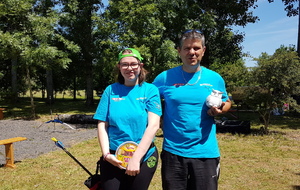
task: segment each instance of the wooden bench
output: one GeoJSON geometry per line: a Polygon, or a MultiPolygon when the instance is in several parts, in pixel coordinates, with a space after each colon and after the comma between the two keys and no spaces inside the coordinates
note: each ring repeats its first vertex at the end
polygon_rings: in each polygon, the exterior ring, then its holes
{"type": "Polygon", "coordinates": [[[0,145],[5,145],[6,161],[5,167],[15,168],[16,167],[14,163],[14,152],[13,143],[16,142],[26,140],[28,139],[25,137],[14,137],[16,138],[12,138],[1,140],[0,141],[0,145]]]}
{"type": "Polygon", "coordinates": [[[3,111],[6,109],[1,107],[0,110],[0,119],[1,121],[4,117],[3,111]]]}

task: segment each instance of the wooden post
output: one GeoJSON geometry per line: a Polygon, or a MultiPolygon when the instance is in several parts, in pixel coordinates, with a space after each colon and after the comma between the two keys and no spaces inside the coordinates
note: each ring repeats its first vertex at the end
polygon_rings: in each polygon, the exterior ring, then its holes
{"type": "Polygon", "coordinates": [[[6,167],[14,168],[16,167],[14,163],[14,150],[13,143],[8,143],[10,144],[5,144],[6,160],[5,168],[6,167]]]}

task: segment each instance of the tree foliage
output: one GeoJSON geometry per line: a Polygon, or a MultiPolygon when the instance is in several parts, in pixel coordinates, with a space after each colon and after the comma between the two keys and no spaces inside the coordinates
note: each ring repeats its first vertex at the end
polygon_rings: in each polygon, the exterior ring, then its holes
{"type": "MultiPolygon", "coordinates": [[[[54,11],[48,10],[46,14],[32,11],[38,2],[34,1],[26,1],[6,0],[1,6],[3,7],[0,19],[2,21],[0,27],[0,54],[4,59],[11,60],[12,64],[11,68],[13,75],[12,77],[16,77],[16,73],[18,69],[24,71],[24,75],[23,77],[26,81],[27,86],[26,90],[29,90],[31,97],[32,116],[35,117],[34,103],[33,98],[32,91],[34,87],[34,81],[37,75],[36,73],[39,67],[44,68],[47,66],[46,61],[50,60],[54,63],[65,66],[71,61],[66,53],[60,50],[57,46],[53,45],[54,41],[64,44],[68,49],[73,50],[77,48],[70,42],[55,33],[55,25],[57,22],[57,17],[54,11]]],[[[14,82],[18,82],[17,78],[14,82]]],[[[19,79],[23,79],[20,76],[19,79]]]]}
{"type": "Polygon", "coordinates": [[[250,87],[245,90],[246,94],[245,98],[247,103],[259,112],[264,121],[264,127],[265,131],[267,131],[270,119],[270,114],[276,104],[280,108],[285,104],[289,104],[292,109],[299,112],[300,108],[293,96],[300,96],[300,88],[299,84],[300,80],[300,63],[299,58],[296,51],[294,47],[290,47],[280,46],[273,55],[269,55],[263,52],[257,60],[258,66],[254,68],[251,73],[250,83],[250,87]]]}
{"type": "Polygon", "coordinates": [[[248,82],[247,82],[249,79],[249,74],[248,70],[245,65],[243,61],[243,60],[240,59],[233,63],[227,63],[222,65],[215,63],[209,67],[213,70],[216,71],[223,77],[226,82],[226,88],[229,93],[230,93],[236,90],[236,87],[246,86],[248,82]]]}
{"type": "Polygon", "coordinates": [[[206,37],[207,51],[201,64],[219,71],[226,80],[229,88],[245,84],[248,76],[247,71],[241,59],[242,49],[240,44],[243,40],[243,34],[232,30],[233,25],[245,26],[249,23],[253,23],[258,19],[250,10],[257,7],[256,0],[243,1],[237,0],[213,0],[209,1],[191,0],[142,0],[138,1],[128,0],[110,0],[108,6],[104,7],[101,0],[84,1],[74,0],[26,0],[22,1],[14,0],[2,0],[0,4],[0,50],[1,64],[0,79],[2,89],[8,89],[17,93],[28,90],[28,86],[24,85],[26,81],[31,85],[32,90],[43,90],[47,87],[47,98],[52,91],[72,90],[76,100],[76,90],[86,90],[86,105],[93,105],[93,89],[100,93],[107,85],[113,82],[115,75],[113,71],[117,61],[117,55],[120,50],[126,47],[133,47],[139,50],[144,58],[145,67],[150,73],[147,80],[151,82],[157,74],[181,63],[177,53],[176,47],[179,35],[187,29],[196,28],[202,30],[206,37]],[[12,72],[6,72],[7,67],[12,72]],[[50,85],[54,85],[51,91],[50,85]]]}
{"type": "Polygon", "coordinates": [[[93,61],[97,52],[94,42],[95,42],[94,32],[96,28],[95,25],[96,17],[98,17],[97,13],[103,5],[100,0],[83,1],[71,0],[61,0],[61,7],[60,11],[63,16],[59,23],[60,25],[59,32],[63,35],[68,39],[73,41],[80,47],[80,51],[76,54],[72,54],[73,63],[70,69],[74,72],[69,72],[73,81],[74,98],[76,95],[77,83],[78,79],[83,78],[85,82],[86,100],[86,105],[93,105],[94,102],[93,97],[93,89],[94,91],[93,82],[94,75],[93,72],[93,61]]]}
{"type": "Polygon", "coordinates": [[[181,62],[172,56],[176,51],[173,44],[177,42],[180,34],[187,29],[197,28],[203,31],[206,37],[207,45],[207,50],[202,64],[208,67],[215,62],[219,64],[223,64],[237,61],[241,56],[241,47],[238,45],[242,42],[243,34],[235,34],[230,30],[230,26],[235,25],[239,25],[243,26],[250,22],[255,22],[257,18],[248,10],[252,7],[255,7],[256,0],[248,1],[225,1],[217,0],[213,1],[175,0],[169,1],[165,0],[137,1],[127,0],[123,1],[117,0],[111,0],[106,12],[110,21],[116,24],[116,34],[113,39],[123,45],[117,46],[120,48],[131,46],[144,47],[142,54],[145,54],[148,62],[150,73],[150,81],[160,72],[171,67],[168,62],[172,62],[172,66],[181,62]],[[166,49],[165,44],[170,44],[169,51],[171,54],[161,58],[162,48],[166,49]],[[172,41],[172,43],[167,42],[172,41]]]}
{"type": "MultiPolygon", "coordinates": [[[[287,15],[288,17],[295,16],[299,15],[299,8],[300,10],[299,4],[299,0],[282,0],[282,2],[283,2],[285,6],[285,10],[287,13],[287,15]]],[[[275,1],[273,0],[267,0],[271,3],[275,1]]]]}

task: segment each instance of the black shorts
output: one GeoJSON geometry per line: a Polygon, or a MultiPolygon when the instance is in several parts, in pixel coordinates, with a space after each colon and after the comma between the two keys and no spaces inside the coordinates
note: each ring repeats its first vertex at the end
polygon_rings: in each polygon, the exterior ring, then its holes
{"type": "Polygon", "coordinates": [[[130,176],[126,174],[124,169],[121,169],[109,163],[110,162],[103,161],[103,158],[100,159],[100,163],[101,181],[103,190],[147,190],[149,186],[157,167],[158,159],[158,152],[156,146],[155,148],[155,152],[145,161],[141,163],[140,172],[138,175],[134,176],[130,176]]]}
{"type": "Polygon", "coordinates": [[[161,155],[162,163],[162,168],[161,172],[162,176],[162,184],[164,190],[218,190],[218,182],[220,167],[219,162],[220,158],[187,158],[172,154],[166,151],[162,151],[161,155]]]}

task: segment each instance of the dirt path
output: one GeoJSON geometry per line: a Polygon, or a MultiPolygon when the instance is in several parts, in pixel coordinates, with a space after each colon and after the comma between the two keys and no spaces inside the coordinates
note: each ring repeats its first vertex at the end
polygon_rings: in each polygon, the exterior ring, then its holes
{"type": "MultiPolygon", "coordinates": [[[[26,137],[28,140],[14,143],[15,161],[20,161],[27,158],[34,158],[40,155],[51,151],[58,150],[51,138],[54,137],[63,142],[66,147],[68,147],[78,142],[84,141],[93,138],[97,137],[97,132],[96,125],[71,125],[75,130],[72,129],[66,125],[61,124],[52,122],[47,124],[43,122],[39,121],[13,120],[0,120],[0,140],[21,136],[19,137],[26,137]]],[[[0,144],[0,165],[5,164],[5,146],[0,144]]]]}

